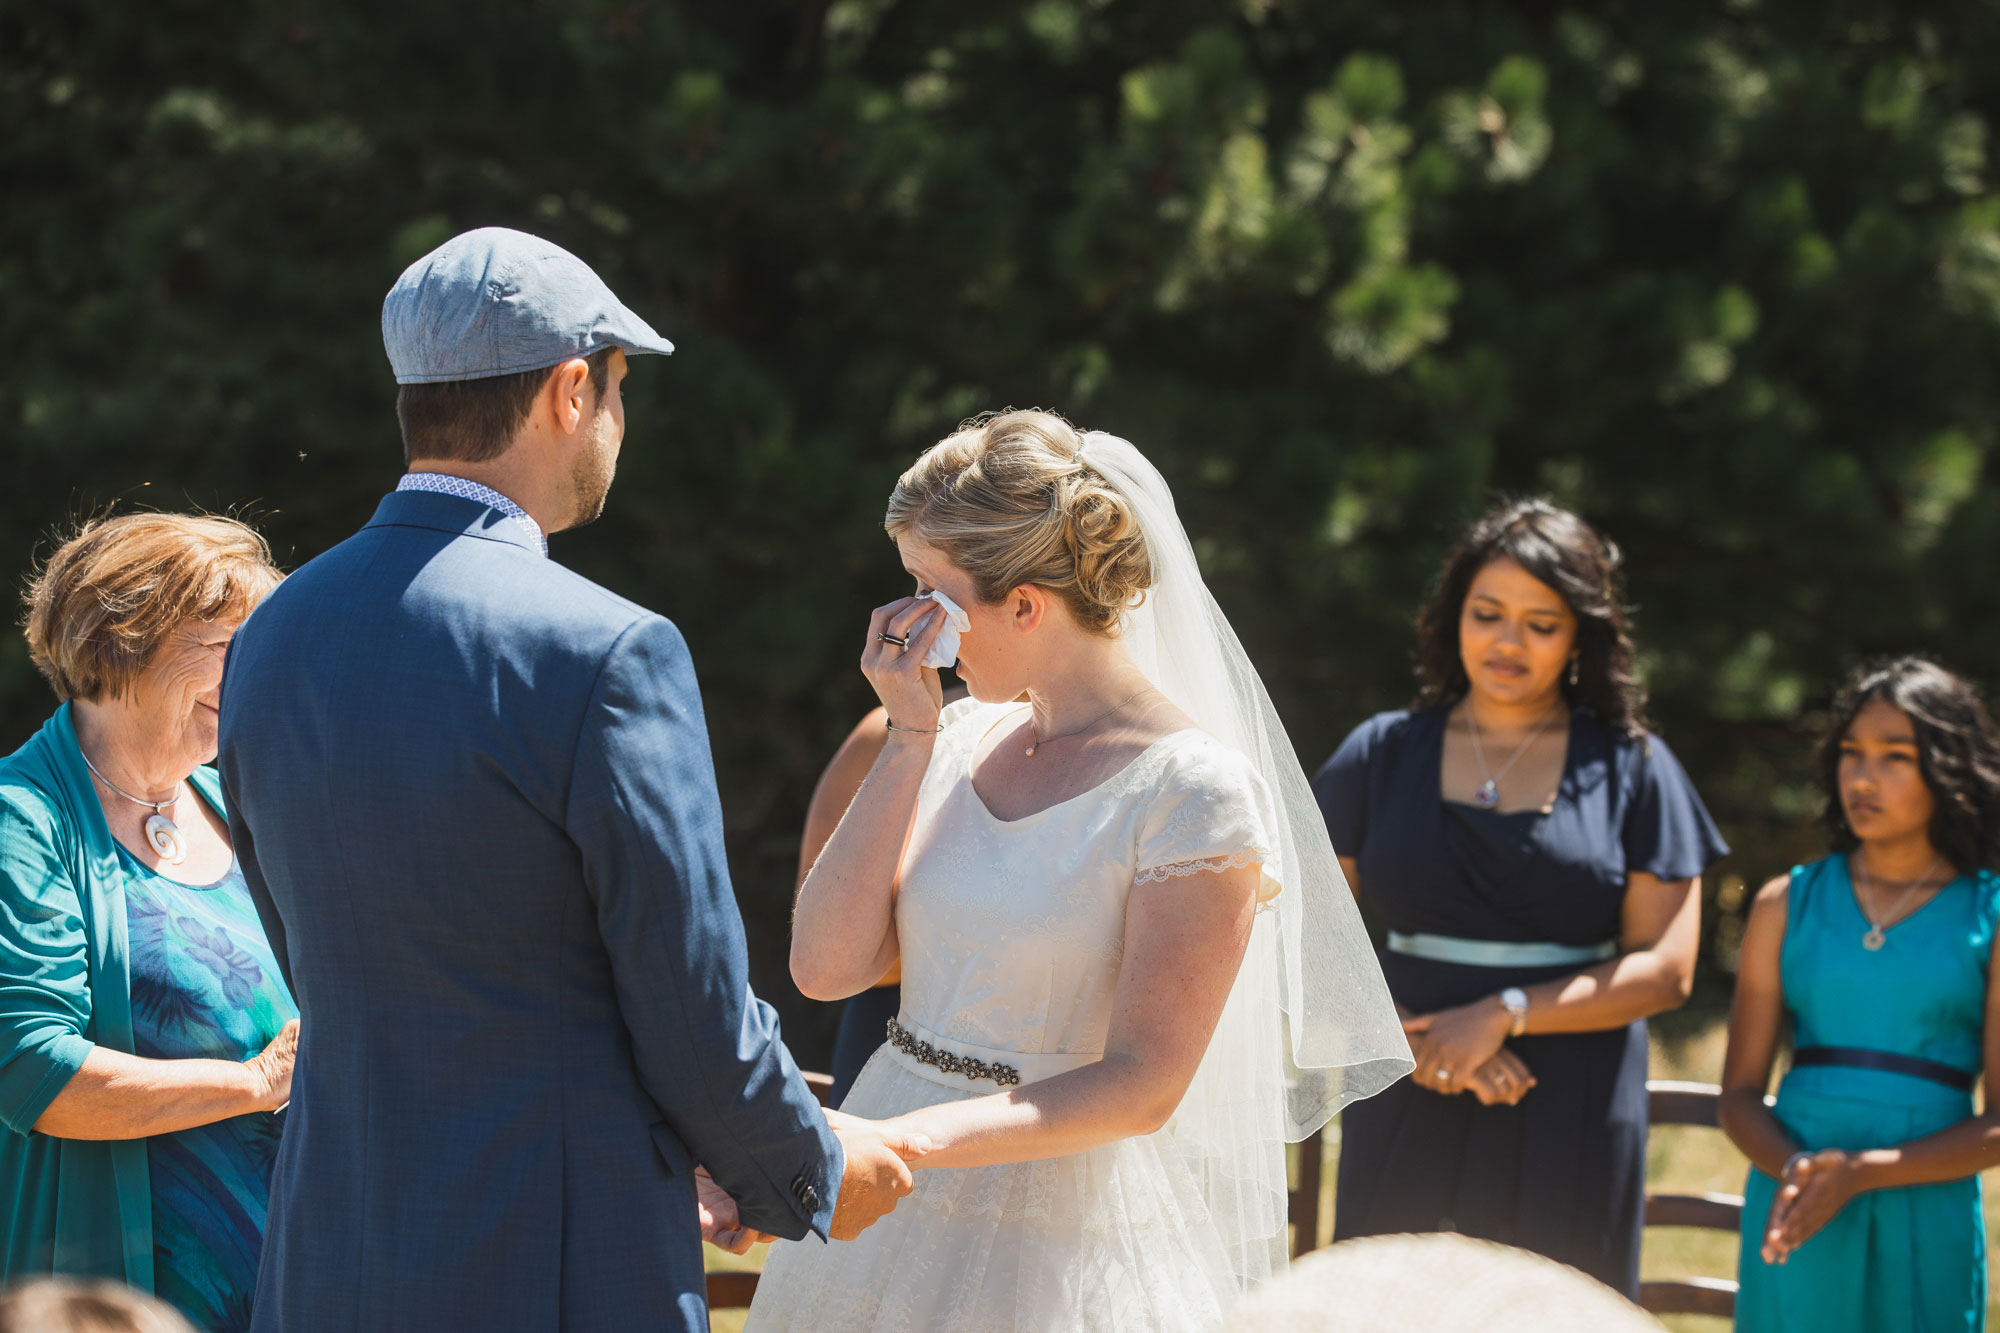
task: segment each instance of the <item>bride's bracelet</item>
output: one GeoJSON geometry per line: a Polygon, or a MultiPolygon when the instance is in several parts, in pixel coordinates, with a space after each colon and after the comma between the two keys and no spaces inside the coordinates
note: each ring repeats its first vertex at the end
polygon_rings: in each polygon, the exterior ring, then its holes
{"type": "Polygon", "coordinates": [[[907,734],[928,735],[940,734],[943,728],[941,722],[937,727],[926,729],[915,729],[898,727],[891,721],[885,718],[885,727],[888,731],[907,734]]]}

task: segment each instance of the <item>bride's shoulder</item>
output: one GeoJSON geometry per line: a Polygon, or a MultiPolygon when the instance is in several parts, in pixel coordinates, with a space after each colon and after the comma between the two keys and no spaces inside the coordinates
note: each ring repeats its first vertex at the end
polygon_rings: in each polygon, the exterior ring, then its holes
{"type": "Polygon", "coordinates": [[[1150,785],[1159,794],[1185,800],[1258,798],[1263,785],[1257,767],[1248,756],[1203,730],[1190,726],[1162,738],[1154,747],[1155,761],[1150,785]]]}
{"type": "Polygon", "coordinates": [[[1276,846],[1270,832],[1275,826],[1269,795],[1251,758],[1206,732],[1190,728],[1166,738],[1155,748],[1156,772],[1150,784],[1136,842],[1137,884],[1248,863],[1272,864],[1276,846]]]}

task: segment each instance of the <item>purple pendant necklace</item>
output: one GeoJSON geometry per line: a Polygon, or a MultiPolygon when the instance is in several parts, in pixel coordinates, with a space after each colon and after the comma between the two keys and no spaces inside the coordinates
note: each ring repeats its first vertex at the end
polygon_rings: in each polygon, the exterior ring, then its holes
{"type": "Polygon", "coordinates": [[[1484,780],[1473,795],[1472,802],[1478,809],[1495,810],[1500,802],[1499,782],[1520,758],[1531,743],[1551,724],[1559,709],[1553,709],[1516,747],[1511,755],[1496,774],[1489,769],[1483,747],[1481,727],[1469,699],[1466,711],[1476,759],[1484,780]]]}

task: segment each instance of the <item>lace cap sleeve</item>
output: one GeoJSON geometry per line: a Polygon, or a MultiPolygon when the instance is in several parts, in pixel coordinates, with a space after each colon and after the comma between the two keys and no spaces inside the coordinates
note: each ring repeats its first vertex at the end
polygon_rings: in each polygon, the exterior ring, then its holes
{"type": "MultiPolygon", "coordinates": [[[[1177,747],[1141,829],[1134,883],[1142,884],[1256,864],[1271,869],[1274,861],[1269,798],[1248,759],[1208,737],[1196,737],[1177,747]]],[[[1278,892],[1278,882],[1267,872],[1259,902],[1270,902],[1278,892]]]]}

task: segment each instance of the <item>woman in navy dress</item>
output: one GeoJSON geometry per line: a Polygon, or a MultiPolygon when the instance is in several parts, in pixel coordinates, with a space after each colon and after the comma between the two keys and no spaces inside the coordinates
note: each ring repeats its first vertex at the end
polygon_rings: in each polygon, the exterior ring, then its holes
{"type": "Polygon", "coordinates": [[[1486,514],[1456,546],[1419,621],[1422,698],[1413,710],[1380,714],[1353,731],[1314,782],[1349,883],[1390,931],[1382,965],[1418,1058],[1412,1078],[1343,1114],[1335,1237],[1451,1230],[1532,1250],[1583,1270],[1630,1296],[1637,1293],[1646,1142],[1647,1016],[1680,1006],[1690,991],[1699,937],[1699,875],[1728,850],[1667,745],[1647,732],[1616,580],[1617,551],[1572,513],[1529,500],[1486,514]]]}

